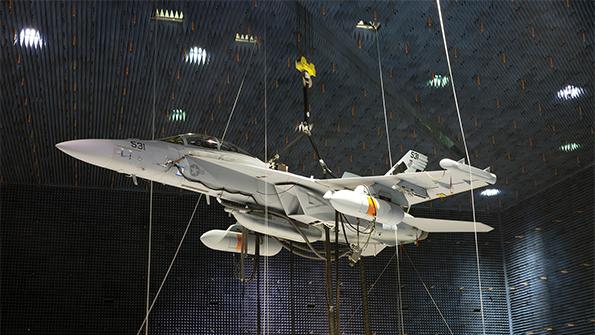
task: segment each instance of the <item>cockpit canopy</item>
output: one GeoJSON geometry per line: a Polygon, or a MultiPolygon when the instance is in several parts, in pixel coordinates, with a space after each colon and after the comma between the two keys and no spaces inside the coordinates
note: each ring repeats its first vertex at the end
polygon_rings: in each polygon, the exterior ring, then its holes
{"type": "Polygon", "coordinates": [[[208,149],[231,152],[239,153],[250,156],[250,154],[244,150],[235,145],[212,136],[205,135],[193,133],[187,133],[160,139],[162,141],[187,146],[195,146],[208,149]]]}

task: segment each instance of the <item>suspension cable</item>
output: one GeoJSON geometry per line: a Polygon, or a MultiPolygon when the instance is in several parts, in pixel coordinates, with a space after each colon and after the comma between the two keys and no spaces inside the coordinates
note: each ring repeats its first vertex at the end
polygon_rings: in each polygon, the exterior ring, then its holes
{"type": "MultiPolygon", "coordinates": [[[[151,268],[152,237],[153,209],[154,187],[152,179],[150,182],[149,198],[149,213],[148,236],[147,265],[146,301],[145,302],[145,312],[148,318],[149,311],[151,268]]],[[[153,73],[152,92],[153,90],[152,109],[151,134],[151,139],[155,140],[155,126],[156,104],[156,64],[157,50],[156,46],[157,34],[157,25],[154,23],[153,36],[153,73]]],[[[149,323],[147,320],[144,334],[149,335],[149,323]]]]}
{"type": "MultiPolygon", "coordinates": [[[[359,268],[360,282],[360,286],[362,293],[362,302],[360,305],[360,307],[363,306],[363,326],[365,335],[371,335],[369,315],[368,298],[369,290],[367,287],[367,282],[365,268],[365,263],[363,257],[359,262],[358,266],[359,268]]],[[[359,310],[359,306],[358,309],[359,310]]]]}
{"type": "MultiPolygon", "coordinates": [[[[393,165],[389,131],[387,114],[385,96],[385,91],[383,82],[383,78],[381,58],[379,43],[379,26],[376,24],[374,31],[375,31],[378,62],[382,98],[385,126],[390,167],[394,166],[393,165]]],[[[398,293],[398,312],[399,328],[400,334],[404,334],[404,327],[402,305],[401,279],[400,272],[399,248],[400,244],[398,238],[398,224],[395,228],[395,248],[397,277],[398,293]]]]}
{"type": "Polygon", "coordinates": [[[412,261],[408,254],[405,251],[405,249],[403,249],[403,253],[405,254],[408,259],[418,278],[422,284],[426,292],[427,293],[439,314],[449,331],[451,335],[455,335],[454,334],[448,323],[437,304],[427,286],[423,280],[419,272],[412,261]]]}
{"type": "Polygon", "coordinates": [[[245,70],[237,93],[228,119],[222,136],[221,141],[222,143],[225,137],[236,107],[247,75],[248,71],[250,68],[252,58],[256,48],[256,44],[254,44],[254,47],[252,47],[248,62],[248,63],[245,70]]]}
{"type": "Polygon", "coordinates": [[[387,141],[388,153],[389,157],[390,167],[394,166],[393,165],[390,141],[388,122],[385,97],[385,92],[383,80],[382,68],[380,52],[379,41],[379,27],[376,27],[375,30],[376,41],[379,73],[381,87],[381,91],[383,107],[385,126],[387,141]]]}
{"type": "Polygon", "coordinates": [[[198,199],[195,205],[191,216],[187,224],[186,228],[182,237],[177,247],[174,255],[170,263],[168,268],[155,296],[152,301],[147,311],[144,319],[137,333],[139,335],[148,319],[149,315],[153,308],[158,297],[171,270],[186,236],[190,226],[191,222],[192,222],[203,194],[200,194],[198,199]]]}
{"type": "Polygon", "coordinates": [[[400,268],[400,256],[399,258],[400,250],[400,243],[398,239],[398,235],[399,225],[397,224],[395,228],[395,242],[396,242],[395,246],[396,266],[397,274],[398,296],[399,321],[400,329],[400,334],[403,335],[404,333],[403,311],[402,306],[402,296],[400,268]]]}
{"type": "MultiPolygon", "coordinates": [[[[264,64],[264,160],[266,161],[268,154],[268,112],[267,108],[268,92],[267,88],[268,84],[267,79],[267,39],[267,22],[265,18],[265,26],[263,42],[264,64]]],[[[268,257],[264,257],[264,264],[265,286],[264,299],[265,299],[264,308],[265,319],[264,326],[264,334],[269,334],[269,292],[269,276],[268,269],[269,271],[268,257]]],[[[265,231],[268,231],[269,226],[268,213],[268,192],[265,192],[264,198],[265,200],[264,212],[265,226],[265,231]]],[[[269,245],[269,239],[267,235],[265,235],[265,247],[268,253],[269,245]]],[[[264,184],[267,184],[268,180],[268,168],[265,172],[264,184]]]]}
{"type": "Polygon", "coordinates": [[[439,16],[442,37],[449,71],[450,79],[455,105],[463,143],[466,157],[469,168],[469,177],[471,201],[474,231],[475,252],[478,280],[482,329],[483,334],[485,335],[485,320],[483,302],[483,297],[481,277],[480,263],[478,243],[477,228],[475,205],[473,186],[473,181],[471,169],[471,163],[466,140],[461,117],[455,86],[450,59],[449,56],[447,43],[444,26],[441,8],[440,4],[440,0],[436,0],[439,16]]]}
{"type": "MultiPolygon", "coordinates": [[[[395,257],[394,253],[392,256],[386,264],[381,272],[374,282],[369,287],[366,292],[369,295],[373,289],[374,289],[376,284],[380,279],[389,266],[392,262],[392,261],[395,257]]],[[[349,324],[355,315],[362,307],[364,303],[360,303],[358,307],[356,309],[351,315],[347,322],[349,324]]]]}

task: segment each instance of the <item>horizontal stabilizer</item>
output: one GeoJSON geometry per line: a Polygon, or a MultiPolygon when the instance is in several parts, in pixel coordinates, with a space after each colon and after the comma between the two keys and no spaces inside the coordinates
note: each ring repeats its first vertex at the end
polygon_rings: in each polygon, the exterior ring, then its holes
{"type": "MultiPolygon", "coordinates": [[[[474,222],[470,221],[462,221],[438,219],[422,218],[414,217],[408,214],[406,214],[403,220],[404,223],[417,228],[423,231],[430,233],[470,232],[474,232],[474,222]]],[[[476,221],[477,233],[489,232],[493,230],[493,228],[485,224],[476,221]]]]}

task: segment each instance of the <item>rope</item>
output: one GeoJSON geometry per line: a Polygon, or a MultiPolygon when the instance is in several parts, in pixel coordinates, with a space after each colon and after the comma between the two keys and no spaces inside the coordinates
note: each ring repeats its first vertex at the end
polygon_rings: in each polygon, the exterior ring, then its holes
{"type": "MultiPolygon", "coordinates": [[[[395,255],[393,255],[389,260],[379,275],[367,291],[368,295],[374,288],[376,284],[382,276],[386,270],[392,262],[392,261],[395,257],[395,255]]],[[[364,303],[360,303],[357,309],[353,312],[348,320],[349,325],[351,321],[355,315],[360,310],[364,303]]],[[[359,261],[361,262],[363,259],[359,261]]]]}
{"type": "Polygon", "coordinates": [[[185,230],[181,240],[177,247],[176,251],[171,261],[163,279],[153,300],[150,306],[147,311],[146,315],[137,333],[139,335],[141,332],[146,322],[148,325],[148,319],[149,315],[152,310],[157,299],[171,270],[187,234],[188,230],[197,210],[199,203],[202,197],[201,193],[195,205],[194,209],[190,218],[188,222],[185,230]]]}
{"type": "Polygon", "coordinates": [[[229,117],[224,130],[223,134],[221,138],[222,143],[226,135],[230,122],[232,118],[244,84],[248,71],[250,68],[252,57],[256,48],[256,44],[255,44],[251,51],[249,59],[240,84],[239,88],[234,101],[229,117]]]}
{"type": "MultiPolygon", "coordinates": [[[[153,183],[151,180],[150,185],[150,190],[149,194],[150,198],[149,209],[149,216],[148,239],[148,246],[147,269],[147,277],[146,292],[147,290],[146,297],[146,311],[147,319],[150,311],[149,303],[150,297],[150,288],[151,256],[151,251],[152,229],[153,205],[153,183]]],[[[147,335],[149,332],[149,321],[146,322],[147,325],[145,329],[145,334],[147,335]]]]}
{"type": "Polygon", "coordinates": [[[445,52],[449,71],[450,79],[456,110],[466,157],[469,168],[469,177],[471,201],[474,229],[474,233],[475,251],[476,261],[478,280],[482,329],[483,334],[485,335],[485,320],[483,304],[483,298],[481,278],[480,264],[477,231],[477,226],[476,217],[472,175],[471,170],[471,163],[465,136],[455,86],[454,79],[452,73],[452,69],[448,52],[447,42],[445,34],[444,26],[441,8],[440,4],[440,0],[436,0],[439,16],[441,31],[444,44],[445,52]]]}
{"type": "MultiPolygon", "coordinates": [[[[267,79],[267,45],[266,41],[267,35],[267,30],[266,19],[265,21],[265,29],[263,46],[264,52],[264,160],[266,161],[268,154],[268,116],[267,103],[268,99],[267,92],[268,94],[267,87],[268,86],[267,79]]],[[[269,335],[269,314],[268,310],[269,306],[269,300],[268,296],[269,290],[268,261],[268,257],[264,257],[264,262],[265,286],[264,299],[265,297],[264,312],[265,316],[264,333],[269,335]]],[[[265,230],[268,232],[269,223],[268,218],[268,192],[264,194],[265,204],[264,208],[265,214],[265,230]]],[[[269,238],[265,234],[265,245],[267,252],[269,247],[269,238]]],[[[268,170],[265,173],[264,183],[266,184],[268,180],[268,170]]]]}
{"type": "Polygon", "coordinates": [[[404,253],[407,257],[411,265],[418,277],[424,288],[442,319],[443,320],[451,335],[455,335],[454,334],[445,318],[429,290],[427,286],[423,280],[420,274],[409,256],[405,251],[404,253]]]}
{"type": "Polygon", "coordinates": [[[400,249],[400,244],[398,238],[398,230],[399,226],[397,224],[395,231],[395,239],[396,243],[395,247],[396,263],[397,274],[398,294],[398,298],[399,302],[398,304],[399,312],[399,316],[400,334],[403,335],[404,333],[404,324],[403,319],[402,300],[401,282],[400,269],[400,261],[399,257],[400,249]]]}
{"type": "MultiPolygon", "coordinates": [[[[150,288],[151,256],[152,225],[153,211],[153,181],[150,181],[150,190],[149,195],[150,199],[148,237],[147,273],[146,294],[146,298],[145,311],[148,318],[149,312],[150,288]]],[[[156,25],[154,25],[153,36],[153,80],[152,87],[153,91],[152,112],[151,139],[155,140],[155,125],[156,103],[156,60],[157,56],[156,39],[156,25]]],[[[149,335],[149,323],[147,320],[144,334],[149,335]]]]}
{"type": "Polygon", "coordinates": [[[387,141],[388,152],[390,165],[392,167],[393,165],[391,149],[389,132],[387,115],[386,106],[385,95],[385,91],[383,81],[382,67],[381,62],[379,42],[379,32],[378,28],[375,29],[377,52],[379,71],[379,73],[381,88],[383,107],[385,126],[387,141]]]}
{"type": "MultiPolygon", "coordinates": [[[[383,81],[382,67],[379,43],[379,32],[378,28],[375,28],[376,43],[377,51],[378,63],[382,97],[385,126],[387,141],[388,152],[390,167],[394,166],[393,165],[389,131],[385,97],[385,91],[383,81]]],[[[395,229],[395,243],[396,267],[397,273],[398,295],[398,305],[399,313],[398,317],[400,328],[400,334],[404,334],[404,327],[402,305],[401,279],[400,272],[399,250],[398,231],[398,225],[395,229]]]]}

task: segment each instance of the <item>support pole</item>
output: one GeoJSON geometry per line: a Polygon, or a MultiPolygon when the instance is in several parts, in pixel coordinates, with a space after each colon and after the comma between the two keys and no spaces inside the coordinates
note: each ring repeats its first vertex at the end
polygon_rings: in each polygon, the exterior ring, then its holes
{"type": "Polygon", "coordinates": [[[340,303],[340,299],[339,270],[339,215],[340,215],[338,211],[336,211],[335,220],[335,253],[334,257],[335,265],[335,296],[336,294],[335,301],[335,324],[336,334],[341,334],[340,329],[340,312],[339,307],[340,303]]]}
{"type": "Polygon", "coordinates": [[[260,287],[260,269],[259,265],[260,257],[260,234],[256,233],[255,236],[255,263],[256,279],[257,307],[257,325],[256,334],[259,335],[261,334],[261,310],[260,287]]]}
{"type": "Polygon", "coordinates": [[[325,281],[327,301],[328,330],[330,335],[335,335],[334,313],[332,303],[333,297],[332,290],[331,273],[332,269],[331,265],[330,242],[330,232],[328,227],[324,225],[325,233],[325,255],[326,259],[325,266],[325,281]]]}
{"type": "Polygon", "coordinates": [[[294,285],[293,281],[294,275],[294,258],[295,256],[293,250],[293,244],[294,243],[290,242],[290,288],[289,292],[290,296],[290,323],[291,335],[295,335],[295,313],[294,292],[294,285]]]}

